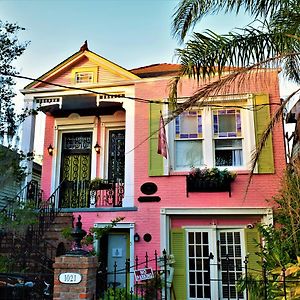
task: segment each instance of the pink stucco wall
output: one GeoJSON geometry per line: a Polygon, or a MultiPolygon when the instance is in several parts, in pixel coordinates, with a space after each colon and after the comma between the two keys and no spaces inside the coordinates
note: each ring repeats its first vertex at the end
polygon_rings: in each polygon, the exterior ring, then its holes
{"type": "MultiPolygon", "coordinates": [[[[254,175],[246,197],[245,197],[245,191],[249,177],[248,173],[244,172],[240,172],[232,185],[232,195],[230,198],[228,193],[190,193],[188,198],[186,197],[185,182],[185,175],[148,178],[148,166],[145,162],[145,153],[148,153],[148,144],[147,142],[138,147],[135,152],[135,203],[139,208],[134,217],[138,220],[146,220],[139,224],[139,232],[143,233],[150,230],[153,234],[158,235],[160,214],[158,208],[161,207],[173,208],[204,207],[266,207],[271,206],[271,202],[266,202],[266,199],[270,199],[278,189],[282,173],[285,166],[285,151],[283,141],[283,135],[282,124],[277,124],[273,134],[273,142],[276,174],[260,175],[254,175]],[[137,198],[141,196],[140,185],[147,181],[151,181],[156,183],[158,187],[157,195],[161,196],[161,202],[157,203],[138,203],[137,198]]],[[[232,85],[231,90],[227,93],[269,93],[271,104],[280,103],[279,90],[277,78],[277,70],[273,72],[256,74],[244,84],[240,85],[232,85]]],[[[136,84],[136,97],[150,99],[158,99],[167,98],[168,94],[168,81],[140,83],[136,84]]],[[[148,123],[149,110],[146,104],[140,103],[136,103],[136,110],[136,127],[135,140],[136,144],[140,141],[146,139],[149,132],[148,123]]],[[[196,86],[186,81],[179,87],[179,96],[188,96],[196,86]]],[[[227,218],[225,222],[220,216],[217,221],[220,224],[236,224],[237,220],[227,218]]],[[[186,217],[181,220],[181,224],[178,219],[172,226],[176,226],[192,224],[186,217]]],[[[247,224],[254,219],[247,216],[244,220],[239,219],[238,223],[243,224],[247,224]]],[[[276,105],[271,105],[271,113],[275,113],[276,105]]],[[[198,223],[205,223],[203,218],[198,218],[198,223]]]]}
{"type": "MultiPolygon", "coordinates": [[[[185,178],[184,174],[160,177],[148,177],[148,142],[143,143],[135,149],[134,158],[134,201],[138,211],[90,212],[80,212],[86,230],[91,227],[97,222],[106,223],[119,216],[125,217],[124,222],[135,223],[136,231],[141,237],[146,233],[150,233],[153,240],[149,243],[142,240],[135,244],[136,253],[143,254],[146,249],[150,254],[160,249],[160,208],[194,208],[209,207],[213,208],[244,207],[258,208],[272,206],[271,202],[267,202],[277,191],[280,183],[280,179],[285,166],[285,154],[282,125],[278,123],[275,127],[273,135],[273,142],[275,162],[275,174],[261,175],[254,175],[247,194],[245,198],[245,190],[249,176],[247,172],[240,172],[232,185],[232,194],[230,198],[228,192],[220,193],[190,193],[188,198],[186,195],[185,178]],[[161,201],[156,203],[140,203],[136,200],[141,196],[140,186],[147,181],[155,182],[158,187],[157,195],[161,197],[161,201]]],[[[226,92],[231,93],[265,93],[270,94],[271,108],[273,114],[280,102],[277,75],[277,70],[272,72],[265,72],[257,73],[243,84],[233,84],[226,92]]],[[[160,80],[136,83],[135,88],[135,96],[139,98],[159,100],[168,96],[168,80],[160,80]]],[[[148,122],[149,116],[149,105],[144,103],[136,102],[135,107],[135,145],[139,145],[141,141],[147,139],[149,132],[148,122]]],[[[50,186],[50,179],[52,158],[45,152],[43,169],[42,183],[45,194],[49,194],[50,186]]],[[[219,224],[226,225],[246,224],[250,222],[256,222],[257,218],[249,217],[242,219],[219,218],[215,219],[219,224]]],[[[189,96],[196,87],[195,83],[184,79],[179,88],[179,96],[189,96]]],[[[49,143],[53,143],[54,121],[52,117],[47,117],[46,128],[45,151],[49,143]]],[[[194,225],[207,223],[211,223],[212,219],[193,221],[189,218],[172,219],[172,226],[179,226],[189,223],[194,225]]],[[[97,162],[97,173],[100,167],[97,162]]]]}
{"type": "Polygon", "coordinates": [[[53,157],[57,154],[55,148],[53,156],[50,156],[47,149],[50,144],[54,147],[54,126],[55,120],[53,116],[47,115],[46,114],[45,135],[44,139],[43,158],[42,174],[41,183],[41,187],[43,191],[43,199],[46,201],[51,194],[51,183],[52,165],[53,157]]]}
{"type": "MultiPolygon", "coordinates": [[[[142,194],[139,192],[140,185],[149,180],[155,182],[158,186],[158,193],[162,200],[159,204],[162,207],[264,207],[272,205],[264,200],[270,199],[278,189],[282,173],[285,166],[285,151],[283,141],[283,133],[282,124],[279,122],[276,126],[273,135],[273,142],[275,162],[275,174],[258,175],[254,175],[245,199],[244,197],[249,175],[245,172],[240,172],[232,185],[232,194],[231,199],[227,193],[190,193],[188,198],[186,198],[185,183],[185,176],[181,175],[165,177],[148,178],[148,166],[145,162],[145,153],[148,153],[148,143],[144,143],[136,149],[135,156],[135,200],[142,194]]],[[[271,109],[271,114],[275,111],[280,101],[277,74],[275,69],[273,72],[264,72],[254,74],[252,80],[248,81],[245,85],[236,86],[230,93],[266,93],[270,94],[271,109]]],[[[136,96],[141,98],[152,99],[160,99],[168,96],[167,81],[159,81],[161,82],[138,83],[136,87],[136,96]]],[[[140,129],[136,131],[135,140],[136,143],[147,138],[148,132],[148,117],[149,113],[147,105],[142,103],[136,103],[136,115],[140,117],[136,119],[136,128],[140,129]]],[[[182,84],[181,89],[180,96],[184,96],[190,94],[193,87],[188,84],[182,84]]],[[[145,204],[139,206],[142,208],[145,204]]]]}

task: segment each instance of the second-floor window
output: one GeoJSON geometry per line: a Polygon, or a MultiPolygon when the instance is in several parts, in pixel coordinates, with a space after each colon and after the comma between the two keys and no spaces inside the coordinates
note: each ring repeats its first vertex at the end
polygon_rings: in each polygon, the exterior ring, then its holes
{"type": "Polygon", "coordinates": [[[187,111],[189,112],[184,112],[176,118],[175,123],[175,169],[182,169],[186,168],[190,166],[201,165],[203,164],[203,154],[202,131],[202,116],[200,111],[187,111]]]}
{"type": "Polygon", "coordinates": [[[249,154],[244,151],[243,114],[241,109],[225,108],[219,109],[204,108],[200,110],[195,109],[187,112],[184,112],[175,119],[174,130],[174,171],[188,171],[192,167],[223,167],[231,169],[245,167],[244,157],[249,154]]]}
{"type": "Polygon", "coordinates": [[[213,111],[214,152],[215,166],[240,166],[243,164],[241,128],[241,115],[240,110],[234,109],[220,109],[213,111]]]}

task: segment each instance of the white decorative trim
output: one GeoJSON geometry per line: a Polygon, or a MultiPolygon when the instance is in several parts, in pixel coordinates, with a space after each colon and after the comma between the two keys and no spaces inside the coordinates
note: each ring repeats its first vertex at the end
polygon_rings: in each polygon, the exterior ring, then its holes
{"type": "MultiPolygon", "coordinates": [[[[210,168],[215,166],[214,152],[214,147],[213,122],[212,111],[214,102],[218,105],[224,103],[224,107],[226,107],[226,102],[240,102],[244,107],[249,109],[249,110],[240,108],[241,113],[242,131],[242,136],[235,139],[242,139],[242,145],[243,165],[239,166],[226,166],[227,170],[234,171],[249,170],[251,165],[251,159],[252,153],[256,146],[255,139],[255,132],[253,111],[250,110],[253,107],[253,94],[242,94],[238,95],[221,95],[207,98],[205,101],[212,102],[209,106],[198,107],[196,104],[192,109],[197,110],[202,110],[202,122],[203,136],[202,140],[203,158],[203,166],[210,168]]],[[[190,171],[190,168],[175,169],[175,121],[172,121],[169,125],[168,137],[169,137],[170,160],[170,164],[175,172],[190,171]]],[[[217,167],[222,169],[225,167],[217,167]]]]}
{"type": "Polygon", "coordinates": [[[123,92],[119,92],[121,93],[116,93],[110,94],[106,93],[102,95],[100,95],[98,94],[96,98],[96,105],[99,106],[101,102],[124,102],[125,93],[123,92]]]}
{"type": "MultiPolygon", "coordinates": [[[[167,159],[163,158],[163,174],[165,175],[169,175],[170,171],[171,163],[170,165],[171,160],[170,156],[171,150],[169,146],[168,137],[167,139],[167,159]]],[[[168,105],[163,105],[162,112],[162,114],[163,116],[168,115],[168,109],[169,109],[168,105]]],[[[166,123],[165,126],[166,137],[170,136],[169,135],[170,126],[166,126],[166,123]]]]}
{"type": "MultiPolygon", "coordinates": [[[[94,178],[96,173],[96,159],[97,159],[95,151],[93,151],[93,146],[96,142],[97,136],[97,130],[98,118],[93,116],[91,117],[67,118],[59,118],[55,119],[54,149],[53,162],[52,168],[51,189],[52,193],[58,186],[60,182],[61,153],[62,151],[62,133],[87,132],[92,132],[92,138],[91,161],[91,178],[94,178]]],[[[58,203],[55,204],[58,206],[58,203]]]]}
{"type": "MultiPolygon", "coordinates": [[[[218,95],[205,98],[201,98],[198,100],[200,103],[204,100],[207,102],[218,102],[216,103],[225,102],[246,101],[247,101],[253,97],[253,94],[230,94],[228,95],[218,95]]],[[[177,101],[178,103],[182,103],[186,101],[189,97],[178,97],[177,101]]],[[[196,104],[192,107],[194,108],[198,108],[197,103],[196,101],[196,104]]]]}
{"type": "MultiPolygon", "coordinates": [[[[29,114],[25,119],[21,126],[22,126],[21,135],[21,150],[26,154],[29,152],[33,152],[34,150],[35,129],[36,123],[36,115],[34,114],[29,114]]],[[[26,167],[26,171],[28,174],[25,179],[26,182],[30,182],[32,179],[32,174],[33,162],[29,160],[25,160],[22,162],[22,166],[26,167]]],[[[36,109],[36,103],[35,103],[33,98],[29,96],[26,96],[24,102],[24,108],[27,109],[36,109]]]]}
{"type": "MultiPolygon", "coordinates": [[[[202,216],[207,216],[211,215],[216,216],[224,216],[228,215],[241,216],[249,215],[256,216],[262,216],[262,222],[266,224],[273,224],[273,212],[272,208],[267,207],[263,208],[263,207],[259,208],[247,207],[239,208],[235,207],[217,208],[202,208],[196,207],[194,208],[160,208],[160,245],[162,252],[165,248],[168,252],[170,248],[169,242],[170,222],[170,216],[174,215],[195,216],[195,215],[202,216]]],[[[231,227],[230,225],[225,228],[231,227]]]]}
{"type": "Polygon", "coordinates": [[[193,208],[161,208],[160,213],[162,215],[217,215],[267,215],[271,213],[272,215],[272,208],[266,207],[257,208],[249,207],[229,207],[223,208],[215,207],[202,208],[197,207],[193,208]]]}
{"type": "Polygon", "coordinates": [[[62,108],[62,97],[36,97],[34,99],[37,104],[39,104],[39,107],[49,106],[50,105],[54,105],[58,104],[60,109],[62,108]]]}

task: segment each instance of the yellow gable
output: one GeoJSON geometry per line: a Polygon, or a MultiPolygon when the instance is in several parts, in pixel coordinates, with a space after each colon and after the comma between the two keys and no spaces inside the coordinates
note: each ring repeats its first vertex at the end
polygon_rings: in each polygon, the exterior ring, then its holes
{"type": "Polygon", "coordinates": [[[76,86],[81,87],[95,85],[104,85],[122,81],[135,80],[140,78],[127,70],[94,53],[88,50],[84,50],[76,53],[66,60],[37,79],[43,82],[34,82],[25,87],[25,89],[40,88],[51,88],[54,86],[49,83],[66,86],[76,86]]]}

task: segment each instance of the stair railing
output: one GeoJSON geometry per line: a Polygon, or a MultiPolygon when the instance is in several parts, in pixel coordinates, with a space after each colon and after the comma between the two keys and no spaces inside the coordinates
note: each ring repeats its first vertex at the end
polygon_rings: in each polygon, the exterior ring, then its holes
{"type": "Polygon", "coordinates": [[[6,204],[0,211],[1,213],[4,212],[6,213],[7,217],[13,218],[14,214],[14,206],[15,206],[19,207],[21,203],[26,201],[28,200],[33,201],[36,207],[42,196],[42,191],[39,186],[38,182],[34,181],[30,181],[13,197],[6,197],[1,200],[6,202],[6,204]]]}
{"type": "MultiPolygon", "coordinates": [[[[47,262],[47,265],[53,263],[53,257],[55,257],[56,252],[56,248],[50,243],[44,240],[43,235],[47,229],[49,229],[56,217],[59,213],[61,209],[56,207],[55,203],[57,199],[59,199],[60,192],[64,182],[63,180],[60,184],[46,201],[43,201],[39,195],[39,198],[31,197],[31,201],[32,199],[38,212],[38,222],[35,224],[29,225],[24,235],[15,233],[16,238],[21,242],[23,249],[26,249],[26,252],[33,252],[37,253],[42,261],[47,262]]],[[[10,200],[8,204],[0,212],[5,212],[6,216],[13,219],[15,216],[14,210],[16,204],[18,206],[23,202],[25,202],[28,197],[33,190],[32,183],[28,183],[14,198],[10,200]]],[[[25,257],[24,252],[23,257],[25,260],[25,257]]]]}
{"type": "Polygon", "coordinates": [[[46,201],[41,201],[40,203],[39,212],[38,217],[39,215],[39,232],[41,236],[45,233],[44,232],[48,229],[55,219],[58,214],[60,213],[61,209],[58,205],[57,207],[56,204],[57,199],[59,199],[62,187],[63,187],[65,181],[64,179],[46,201]]]}

